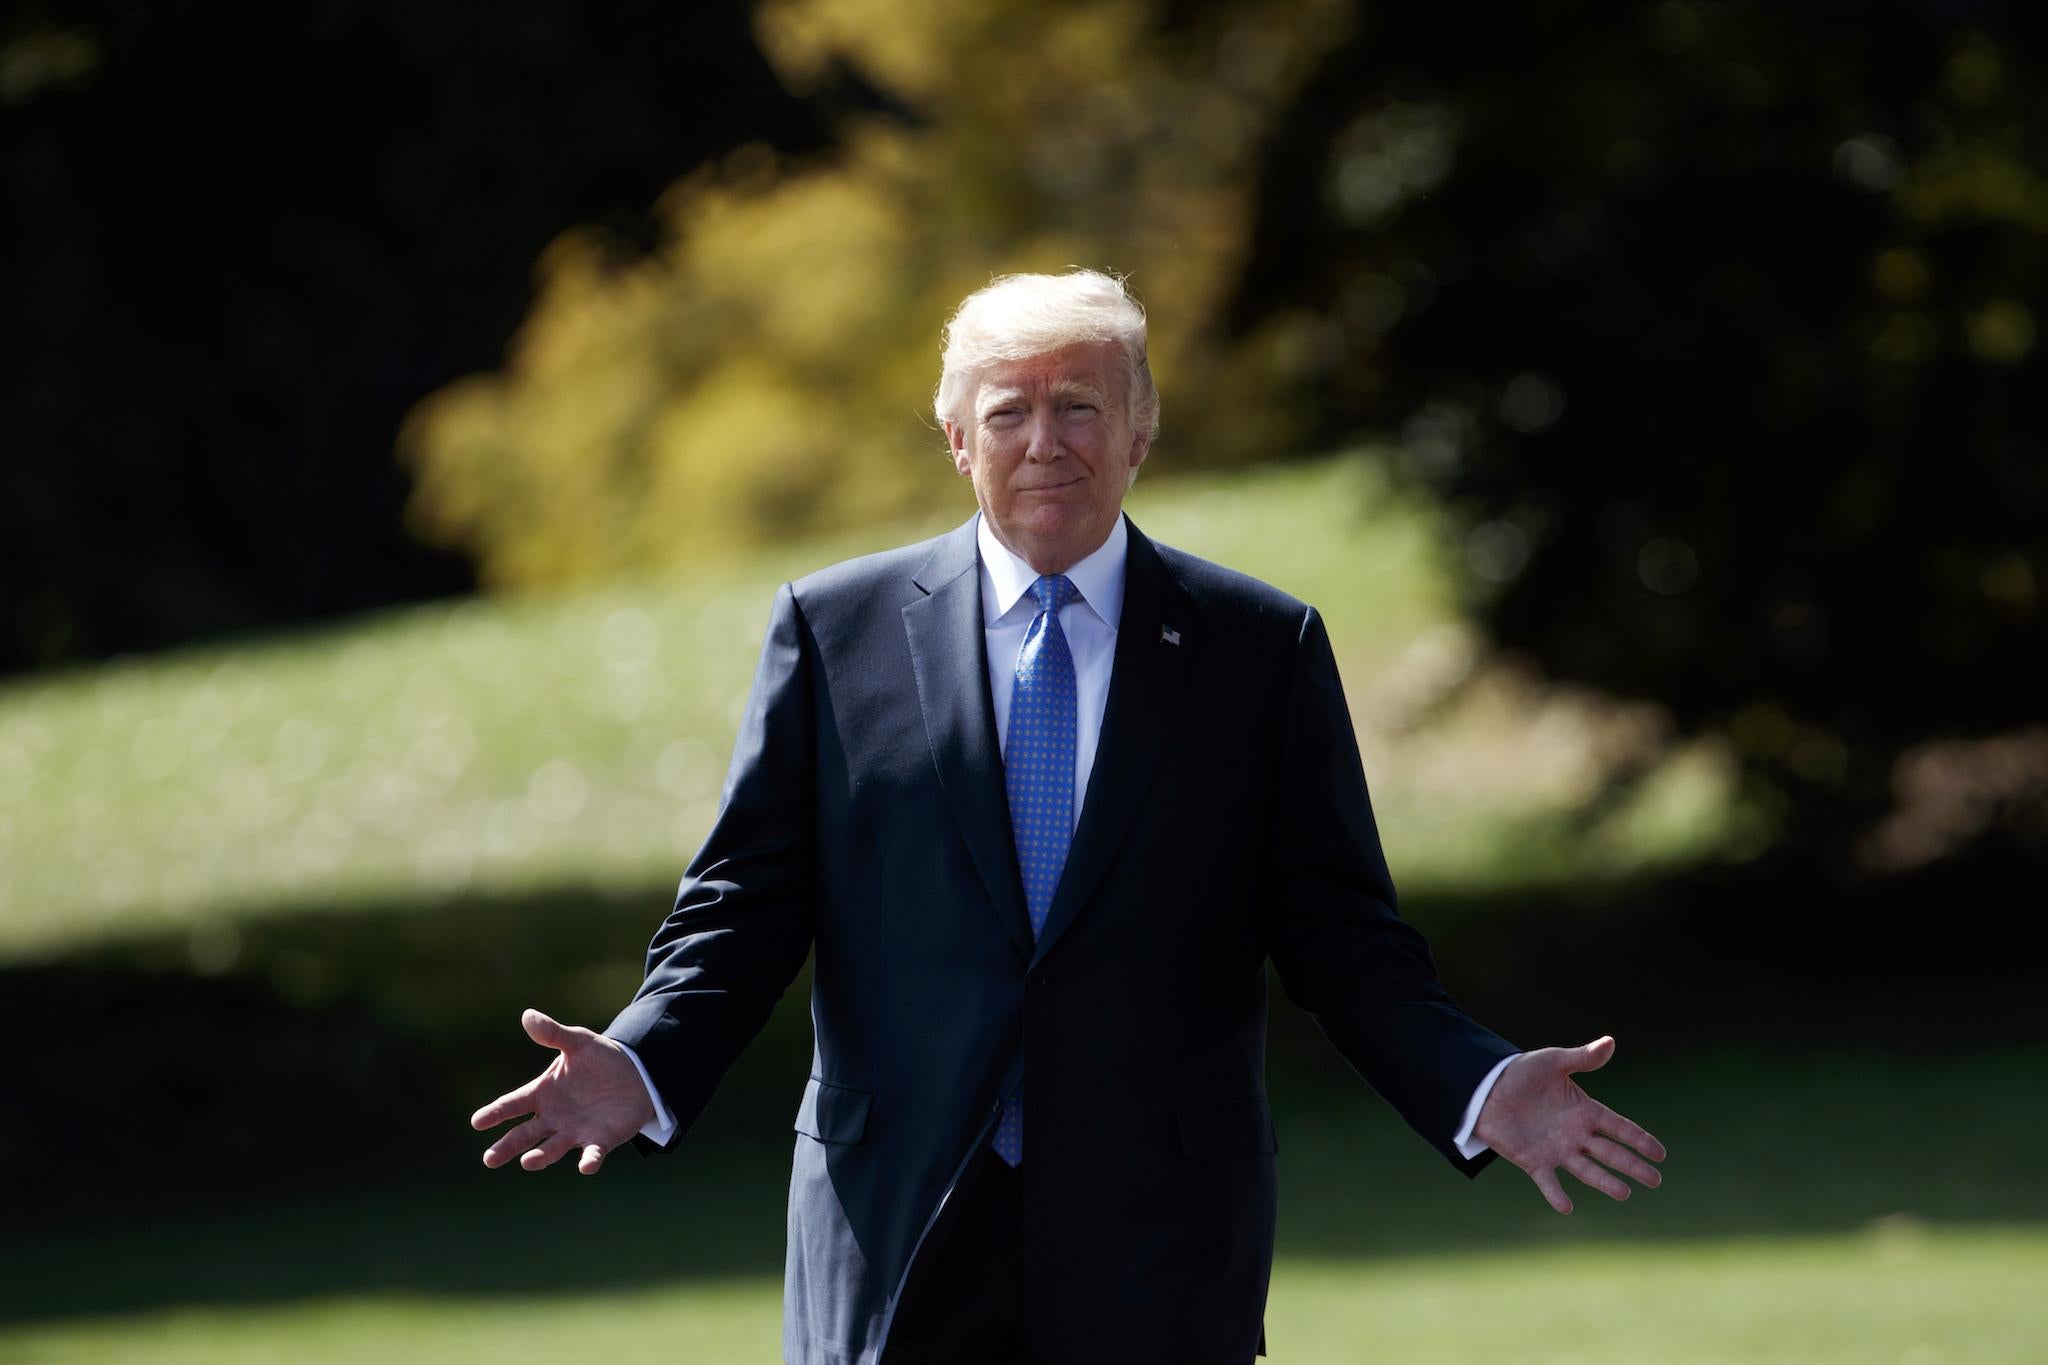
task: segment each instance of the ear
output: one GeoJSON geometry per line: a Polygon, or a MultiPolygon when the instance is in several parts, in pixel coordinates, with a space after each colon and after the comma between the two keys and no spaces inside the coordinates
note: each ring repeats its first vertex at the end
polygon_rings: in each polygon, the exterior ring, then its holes
{"type": "Polygon", "coordinates": [[[972,478],[972,457],[967,447],[968,434],[965,426],[950,419],[941,419],[957,471],[963,477],[972,478]]]}
{"type": "Polygon", "coordinates": [[[1148,433],[1139,433],[1134,436],[1129,455],[1129,468],[1133,479],[1139,467],[1148,456],[1153,437],[1148,433]]]}

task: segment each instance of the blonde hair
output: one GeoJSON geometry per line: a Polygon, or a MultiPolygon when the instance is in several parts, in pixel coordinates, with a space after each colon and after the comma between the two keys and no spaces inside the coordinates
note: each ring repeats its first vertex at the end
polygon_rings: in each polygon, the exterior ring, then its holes
{"type": "Polygon", "coordinates": [[[934,411],[941,421],[964,422],[963,406],[982,372],[991,365],[1048,354],[1079,342],[1104,341],[1116,343],[1127,357],[1129,380],[1127,395],[1134,432],[1156,437],[1159,425],[1159,399],[1147,359],[1145,313],[1119,277],[1079,267],[1063,274],[1013,274],[999,277],[965,298],[943,329],[942,374],[934,395],[934,411]]]}

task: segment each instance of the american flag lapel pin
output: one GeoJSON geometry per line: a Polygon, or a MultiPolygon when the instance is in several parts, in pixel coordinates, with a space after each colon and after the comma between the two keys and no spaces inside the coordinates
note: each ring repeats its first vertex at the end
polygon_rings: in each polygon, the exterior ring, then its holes
{"type": "Polygon", "coordinates": [[[1181,639],[1180,633],[1169,626],[1162,625],[1160,635],[1161,641],[1170,645],[1179,646],[1181,639]]]}

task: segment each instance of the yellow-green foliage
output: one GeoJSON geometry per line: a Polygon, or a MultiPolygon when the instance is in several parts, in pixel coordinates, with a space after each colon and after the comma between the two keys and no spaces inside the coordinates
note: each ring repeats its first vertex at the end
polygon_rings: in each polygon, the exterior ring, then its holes
{"type": "Polygon", "coordinates": [[[932,0],[770,0],[757,17],[762,48],[799,93],[843,65],[899,103],[907,115],[849,117],[829,158],[793,164],[755,145],[684,177],[661,198],[662,244],[637,256],[589,228],[564,232],[537,264],[537,299],[500,373],[469,378],[429,397],[409,417],[400,444],[420,479],[411,515],[422,535],[466,549],[494,588],[586,581],[712,555],[791,533],[864,522],[964,499],[929,413],[941,323],[960,298],[998,273],[1084,264],[1124,271],[1153,310],[1152,358],[1165,398],[1161,466],[1233,463],[1290,450],[1301,430],[1283,394],[1306,339],[1286,322],[1232,341],[1220,329],[1250,226],[1252,153],[1315,59],[1340,33],[1341,14],[1325,0],[1240,5],[1168,34],[1150,5],[1122,3],[945,5],[932,0]]]}

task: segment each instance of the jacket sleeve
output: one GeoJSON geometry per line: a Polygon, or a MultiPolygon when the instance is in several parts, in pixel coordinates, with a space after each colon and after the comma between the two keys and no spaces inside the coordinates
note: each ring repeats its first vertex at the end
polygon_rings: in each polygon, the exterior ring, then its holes
{"type": "Polygon", "coordinates": [[[1452,1142],[1474,1090],[1497,1062],[1519,1050],[1469,1017],[1444,990],[1424,936],[1397,914],[1395,892],[1378,837],[1354,732],[1327,633],[1316,610],[1308,608],[1296,644],[1277,794],[1268,835],[1262,915],[1267,948],[1288,998],[1310,1013],[1343,1057],[1424,1139],[1469,1177],[1495,1158],[1490,1150],[1468,1160],[1452,1142]]]}
{"type": "MultiPolygon", "coordinates": [[[[634,998],[603,1032],[633,1048],[678,1124],[672,1144],[692,1127],[731,1064],[756,1036],[808,956],[814,930],[815,656],[794,592],[787,583],[778,591],[714,825],[680,883],[673,907],[654,936],[647,954],[645,978],[634,998]]],[[[644,1151],[664,1150],[643,1138],[635,1142],[644,1151]]]]}

